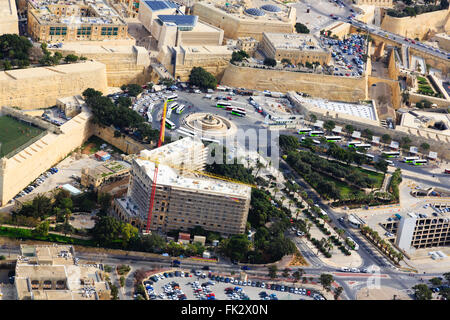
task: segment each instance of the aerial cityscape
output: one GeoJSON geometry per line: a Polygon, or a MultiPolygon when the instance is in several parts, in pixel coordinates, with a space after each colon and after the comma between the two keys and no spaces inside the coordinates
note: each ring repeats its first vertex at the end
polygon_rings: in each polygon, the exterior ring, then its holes
{"type": "Polygon", "coordinates": [[[272,300],[448,300],[450,293],[450,8],[447,0],[0,0],[0,300],[188,300],[180,315],[202,315],[233,314],[234,310],[197,309],[191,304],[201,300],[252,301],[259,304],[252,314],[266,314],[272,300]]]}

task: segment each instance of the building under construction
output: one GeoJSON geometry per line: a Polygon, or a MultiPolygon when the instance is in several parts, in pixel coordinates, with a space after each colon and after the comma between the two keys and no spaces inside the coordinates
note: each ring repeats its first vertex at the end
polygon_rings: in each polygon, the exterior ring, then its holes
{"type": "Polygon", "coordinates": [[[113,211],[118,218],[135,226],[142,230],[146,228],[156,159],[160,162],[157,178],[156,190],[150,226],[150,230],[165,232],[172,230],[187,230],[196,226],[225,235],[239,234],[245,231],[251,195],[251,188],[247,185],[203,177],[202,175],[193,174],[193,170],[200,170],[205,166],[208,149],[199,141],[189,137],[150,151],[143,151],[140,157],[133,160],[127,197],[114,200],[113,211]]]}

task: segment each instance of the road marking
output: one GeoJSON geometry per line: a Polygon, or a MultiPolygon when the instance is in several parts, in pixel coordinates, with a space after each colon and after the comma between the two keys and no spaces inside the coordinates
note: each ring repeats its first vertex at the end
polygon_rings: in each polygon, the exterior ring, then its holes
{"type": "Polygon", "coordinates": [[[374,276],[375,277],[386,278],[390,278],[390,276],[386,274],[382,274],[364,273],[347,273],[333,272],[332,274],[336,275],[334,276],[347,277],[370,277],[374,276]]]}

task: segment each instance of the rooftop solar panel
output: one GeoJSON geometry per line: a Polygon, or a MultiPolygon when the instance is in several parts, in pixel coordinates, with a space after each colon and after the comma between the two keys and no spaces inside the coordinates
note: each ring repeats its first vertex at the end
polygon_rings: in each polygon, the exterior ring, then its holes
{"type": "Polygon", "coordinates": [[[168,1],[145,1],[145,3],[152,11],[165,10],[163,9],[174,8],[178,8],[178,5],[175,3],[168,1]]]}
{"type": "Polygon", "coordinates": [[[178,26],[195,26],[198,20],[198,16],[190,15],[158,15],[158,17],[162,22],[166,22],[166,23],[170,22],[174,23],[178,26]]]}

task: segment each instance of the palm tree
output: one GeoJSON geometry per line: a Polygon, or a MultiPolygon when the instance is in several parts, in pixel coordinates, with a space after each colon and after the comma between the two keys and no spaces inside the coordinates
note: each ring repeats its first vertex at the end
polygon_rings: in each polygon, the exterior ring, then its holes
{"type": "Polygon", "coordinates": [[[326,252],[328,252],[333,249],[333,246],[331,238],[329,238],[327,239],[327,243],[328,251],[326,252]]]}
{"type": "Polygon", "coordinates": [[[294,203],[294,202],[291,198],[289,201],[289,211],[291,207],[294,203]]]}
{"type": "Polygon", "coordinates": [[[342,235],[345,231],[342,229],[337,229],[336,232],[339,236],[343,236],[342,235]]]}
{"type": "Polygon", "coordinates": [[[259,160],[258,158],[256,166],[257,170],[256,175],[255,173],[255,178],[257,177],[260,170],[261,169],[265,167],[259,160]]]}
{"type": "Polygon", "coordinates": [[[276,197],[277,193],[280,191],[278,187],[274,187],[273,192],[274,190],[274,197],[276,197]]]}
{"type": "Polygon", "coordinates": [[[297,208],[296,211],[296,219],[298,219],[298,216],[301,211],[301,210],[297,208]]]}

